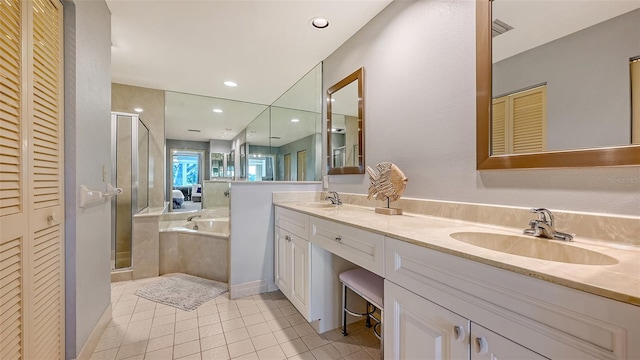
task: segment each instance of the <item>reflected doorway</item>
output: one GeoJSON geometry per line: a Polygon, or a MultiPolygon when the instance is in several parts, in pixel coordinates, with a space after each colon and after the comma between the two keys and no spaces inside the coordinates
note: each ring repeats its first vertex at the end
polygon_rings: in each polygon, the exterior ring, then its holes
{"type": "Polygon", "coordinates": [[[170,182],[172,198],[171,205],[171,209],[176,212],[183,211],[190,211],[202,209],[203,188],[204,170],[203,166],[204,162],[204,153],[200,151],[171,149],[171,173],[170,182]]]}

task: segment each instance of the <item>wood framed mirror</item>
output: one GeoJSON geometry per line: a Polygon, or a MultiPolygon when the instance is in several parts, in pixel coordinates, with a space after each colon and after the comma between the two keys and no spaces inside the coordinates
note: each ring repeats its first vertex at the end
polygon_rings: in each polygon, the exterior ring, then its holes
{"type": "Polygon", "coordinates": [[[329,175],[346,174],[364,174],[365,159],[364,148],[364,97],[363,92],[364,68],[360,68],[332,86],[327,91],[327,166],[329,175]]]}
{"type": "MultiPolygon", "coordinates": [[[[492,40],[492,23],[496,18],[504,23],[508,23],[508,19],[501,19],[493,13],[496,0],[476,0],[476,43],[477,49],[476,64],[477,68],[476,75],[477,97],[476,95],[477,119],[476,129],[477,137],[476,144],[477,170],[503,169],[552,168],[640,165],[640,149],[639,140],[633,132],[637,133],[640,126],[639,106],[627,105],[619,105],[638,101],[640,89],[632,93],[628,93],[633,81],[630,67],[617,69],[624,75],[629,76],[621,82],[627,84],[623,101],[615,101],[618,110],[620,110],[631,119],[631,124],[625,129],[629,134],[626,142],[591,146],[561,149],[543,142],[545,147],[540,150],[530,150],[519,153],[512,151],[496,151],[498,140],[492,141],[491,135],[499,131],[500,122],[492,117],[494,105],[498,97],[493,94],[502,91],[495,88],[494,79],[498,78],[494,72],[495,65],[492,61],[492,47],[496,44],[492,40]]],[[[605,123],[605,131],[592,131],[597,136],[610,132],[609,124],[614,119],[607,117],[589,121],[593,123],[605,123]]],[[[560,140],[572,140],[579,136],[575,132],[577,128],[569,128],[567,133],[560,136],[554,133],[560,140]]],[[[549,122],[554,117],[566,120],[567,116],[556,116],[548,106],[542,116],[549,122]]],[[[532,86],[519,85],[518,91],[513,90],[511,94],[520,93],[530,90],[532,86]]],[[[547,102],[558,101],[550,95],[552,82],[549,82],[549,95],[544,95],[547,102]]],[[[552,44],[557,47],[559,42],[567,36],[542,45],[552,44]]],[[[633,61],[633,50],[627,56],[629,67],[633,61]]],[[[531,55],[533,48],[518,54],[518,56],[531,55]]],[[[547,79],[542,80],[530,85],[547,85],[547,79]]],[[[594,106],[613,106],[608,102],[599,102],[594,106]]],[[[536,65],[541,62],[528,59],[527,63],[536,65]]],[[[592,31],[591,27],[575,33],[584,33],[592,31]]],[[[585,121],[584,116],[575,115],[574,118],[585,121]]],[[[618,21],[623,14],[611,18],[618,21]]],[[[545,125],[546,127],[543,131],[550,132],[549,125],[545,125]]],[[[572,55],[582,60],[588,57],[572,55]]],[[[573,89],[581,89],[581,86],[572,85],[573,89]]],[[[501,114],[500,110],[496,108],[496,114],[501,114]]],[[[528,69],[527,74],[536,72],[528,69]]],[[[582,104],[589,102],[582,98],[582,104]]],[[[515,5],[523,2],[510,2],[515,5]]],[[[554,89],[553,97],[558,92],[554,89]]],[[[561,106],[566,105],[566,99],[561,106]]],[[[548,54],[550,48],[546,48],[548,54]]],[[[620,66],[626,66],[624,62],[620,66]]],[[[552,68],[556,65],[547,67],[552,68]]]]}

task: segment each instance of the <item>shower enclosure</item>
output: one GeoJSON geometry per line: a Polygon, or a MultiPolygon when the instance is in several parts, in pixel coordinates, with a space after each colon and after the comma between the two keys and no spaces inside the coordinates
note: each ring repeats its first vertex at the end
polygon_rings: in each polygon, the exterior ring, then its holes
{"type": "Polygon", "coordinates": [[[123,194],[112,199],[112,269],[122,269],[131,267],[133,215],[148,207],[149,179],[149,131],[137,114],[113,112],[112,117],[111,139],[112,159],[112,181],[118,187],[123,189],[123,194]]]}

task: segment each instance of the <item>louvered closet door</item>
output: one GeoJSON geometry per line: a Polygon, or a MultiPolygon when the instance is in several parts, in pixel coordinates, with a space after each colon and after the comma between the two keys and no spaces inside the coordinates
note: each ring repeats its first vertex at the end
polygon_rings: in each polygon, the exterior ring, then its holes
{"type": "Polygon", "coordinates": [[[22,34],[22,3],[14,0],[0,0],[0,359],[24,359],[24,300],[23,277],[25,267],[24,246],[28,238],[28,210],[26,204],[27,193],[25,187],[25,155],[21,145],[26,135],[23,111],[25,100],[23,85],[22,34]]]}
{"type": "Polygon", "coordinates": [[[29,250],[30,264],[28,316],[27,359],[63,359],[64,315],[64,306],[63,217],[63,196],[62,87],[62,6],[58,1],[42,0],[34,0],[30,6],[32,25],[30,36],[33,46],[30,56],[31,61],[29,65],[32,78],[30,82],[29,146],[30,210],[30,233],[29,250]]]}
{"type": "Polygon", "coordinates": [[[546,86],[543,86],[518,93],[511,96],[512,128],[512,133],[513,153],[517,154],[522,153],[527,153],[538,152],[546,150],[546,107],[545,103],[546,97],[546,86]]]}
{"type": "Polygon", "coordinates": [[[62,156],[62,8],[60,2],[0,0],[0,266],[0,359],[64,359],[64,302],[62,156]]]}

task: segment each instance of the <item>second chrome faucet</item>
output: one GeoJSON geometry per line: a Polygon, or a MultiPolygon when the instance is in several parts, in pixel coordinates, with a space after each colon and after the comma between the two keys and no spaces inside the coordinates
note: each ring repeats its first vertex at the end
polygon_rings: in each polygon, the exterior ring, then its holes
{"type": "Polygon", "coordinates": [[[556,231],[554,227],[554,221],[553,214],[548,209],[542,208],[534,208],[529,211],[538,214],[539,218],[530,221],[528,229],[523,230],[523,234],[538,237],[543,237],[551,239],[567,241],[573,241],[573,235],[566,233],[556,231]]]}

